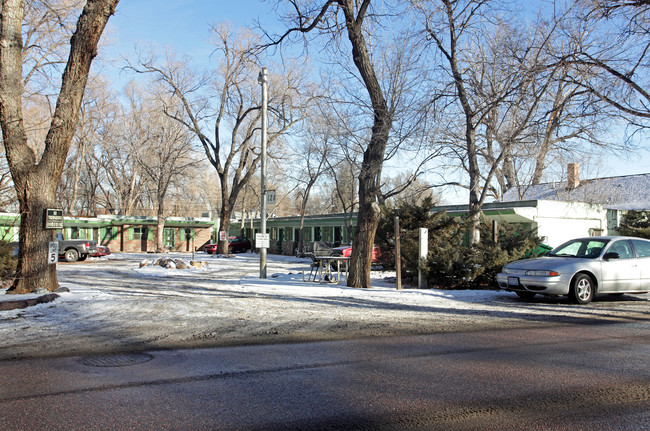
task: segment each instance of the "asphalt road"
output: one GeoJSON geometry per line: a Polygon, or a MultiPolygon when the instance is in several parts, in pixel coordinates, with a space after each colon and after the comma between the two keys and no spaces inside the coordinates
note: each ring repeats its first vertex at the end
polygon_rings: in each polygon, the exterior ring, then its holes
{"type": "Polygon", "coordinates": [[[166,430],[257,429],[382,430],[650,430],[650,326],[646,320],[627,323],[542,325],[526,328],[326,342],[229,347],[206,349],[156,351],[100,356],[0,361],[0,430],[166,430]]]}

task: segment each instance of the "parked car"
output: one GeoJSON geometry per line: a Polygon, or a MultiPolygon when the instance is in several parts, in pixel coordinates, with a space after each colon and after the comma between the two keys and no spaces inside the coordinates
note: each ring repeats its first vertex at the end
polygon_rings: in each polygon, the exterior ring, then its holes
{"type": "MultiPolygon", "coordinates": [[[[344,246],[336,247],[332,249],[334,256],[341,255],[339,256],[350,257],[352,250],[352,245],[346,245],[344,246]]],[[[381,255],[380,250],[378,246],[373,246],[372,255],[372,262],[377,262],[381,255]]]]}
{"type": "MultiPolygon", "coordinates": [[[[82,261],[86,260],[88,256],[94,256],[97,251],[98,246],[95,241],[84,239],[63,240],[62,235],[57,233],[56,238],[58,243],[59,259],[63,259],[68,262],[82,261]]],[[[13,248],[13,253],[16,257],[19,253],[19,242],[12,242],[10,243],[13,248]]]]}
{"type": "MultiPolygon", "coordinates": [[[[228,238],[228,253],[246,252],[252,248],[252,244],[247,238],[240,236],[234,236],[228,238]]],[[[207,244],[203,247],[207,254],[215,254],[217,251],[218,243],[210,243],[212,244],[207,244]]]]}
{"type": "Polygon", "coordinates": [[[109,255],[111,254],[110,250],[108,246],[101,245],[97,245],[97,252],[93,254],[90,255],[93,257],[100,257],[104,256],[109,255]]]}
{"type": "Polygon", "coordinates": [[[96,241],[85,239],[72,239],[64,240],[61,234],[57,232],[56,237],[58,242],[59,252],[59,257],[64,259],[68,262],[83,261],[89,256],[93,255],[97,250],[97,245],[96,241]]]}
{"type": "Polygon", "coordinates": [[[229,237],[228,242],[228,249],[229,253],[245,252],[251,249],[252,245],[250,240],[242,236],[237,236],[233,237],[229,237]]]}
{"type": "Polygon", "coordinates": [[[587,304],[598,294],[647,293],[650,289],[650,240],[632,237],[608,236],[606,237],[590,237],[573,239],[552,250],[544,257],[520,260],[506,264],[497,276],[498,285],[502,289],[515,292],[519,296],[525,299],[531,299],[537,294],[556,296],[567,295],[574,303],[587,304]]]}

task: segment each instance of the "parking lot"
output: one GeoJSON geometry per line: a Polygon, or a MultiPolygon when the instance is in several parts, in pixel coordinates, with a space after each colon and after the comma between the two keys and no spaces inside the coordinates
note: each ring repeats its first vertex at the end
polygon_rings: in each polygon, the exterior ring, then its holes
{"type": "MultiPolygon", "coordinates": [[[[236,345],[300,341],[348,339],[362,337],[439,333],[491,328],[499,329],[568,323],[583,324],[617,322],[647,325],[650,312],[647,295],[600,296],[586,307],[570,304],[566,298],[537,298],[531,302],[525,302],[512,293],[496,290],[420,290],[407,287],[399,292],[391,282],[394,273],[373,270],[372,289],[353,289],[341,284],[303,282],[301,270],[309,268],[310,260],[270,255],[266,279],[259,279],[259,256],[250,252],[226,258],[200,253],[193,257],[208,264],[205,268],[175,269],[139,265],[144,260],[155,261],[156,255],[116,253],[110,256],[83,262],[58,264],[59,283],[70,290],[52,302],[15,310],[0,311],[0,359],[73,355],[117,351],[236,345]]],[[[164,256],[192,260],[191,254],[164,256]]],[[[13,300],[15,295],[0,295],[0,300],[13,300]]]]}

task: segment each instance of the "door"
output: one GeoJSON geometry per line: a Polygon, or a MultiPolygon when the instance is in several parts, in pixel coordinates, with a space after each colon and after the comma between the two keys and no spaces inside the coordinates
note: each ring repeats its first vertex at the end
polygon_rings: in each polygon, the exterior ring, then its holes
{"type": "Polygon", "coordinates": [[[334,246],[337,247],[341,245],[342,239],[342,229],[340,226],[336,226],[335,228],[334,226],[334,246]]]}
{"type": "Polygon", "coordinates": [[[185,251],[190,251],[190,243],[191,245],[194,234],[193,236],[193,229],[189,228],[187,228],[184,230],[185,238],[185,245],[186,243],[185,251]]]}
{"type": "Polygon", "coordinates": [[[638,264],[641,274],[641,278],[640,287],[642,291],[650,291],[650,241],[646,240],[638,239],[633,239],[632,242],[637,256],[638,264]]]}
{"type": "Polygon", "coordinates": [[[174,250],[175,248],[175,228],[165,228],[164,231],[164,247],[168,250],[174,250]]]}
{"type": "Polygon", "coordinates": [[[635,257],[631,242],[628,240],[619,240],[611,243],[605,254],[617,253],[619,258],[613,258],[606,260],[602,259],[602,286],[599,287],[598,292],[603,293],[610,293],[636,291],[640,290],[641,273],[641,269],[638,261],[635,257]]]}
{"type": "Polygon", "coordinates": [[[147,251],[149,228],[147,227],[142,227],[141,230],[140,245],[142,253],[147,251]]]}

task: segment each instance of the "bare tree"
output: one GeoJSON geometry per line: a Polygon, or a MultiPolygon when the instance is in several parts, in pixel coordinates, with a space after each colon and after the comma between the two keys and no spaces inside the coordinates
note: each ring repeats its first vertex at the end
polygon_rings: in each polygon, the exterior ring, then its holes
{"type": "MultiPolygon", "coordinates": [[[[599,102],[598,98],[581,84],[593,78],[591,74],[576,69],[564,57],[565,52],[574,52],[590,32],[590,28],[575,17],[575,5],[570,4],[565,7],[558,5],[550,11],[539,15],[538,19],[523,30],[516,30],[514,36],[497,42],[497,46],[512,46],[500,55],[499,63],[503,63],[512,70],[518,69],[510,65],[513,57],[524,63],[521,75],[525,78],[511,96],[495,106],[496,115],[488,115],[486,125],[490,136],[507,148],[502,167],[495,172],[499,187],[493,194],[498,197],[506,190],[514,187],[523,192],[530,184],[539,184],[546,169],[550,166],[556,171],[564,165],[556,163],[559,158],[577,159],[587,157],[596,150],[607,149],[611,154],[625,149],[625,143],[614,142],[607,131],[615,119],[611,108],[599,102]]],[[[517,27],[503,21],[499,26],[500,30],[511,28],[509,35],[517,27]]],[[[482,155],[489,164],[493,154],[484,151],[482,155]]],[[[497,79],[505,73],[494,74],[497,79]]]]}
{"type": "Polygon", "coordinates": [[[354,235],[354,226],[352,222],[352,217],[359,204],[357,179],[356,174],[359,172],[358,165],[348,158],[342,158],[327,161],[329,182],[331,185],[331,191],[328,197],[331,212],[343,212],[345,224],[349,238],[354,235]]]}
{"type": "MultiPolygon", "coordinates": [[[[479,226],[482,205],[487,195],[487,188],[481,188],[482,183],[477,140],[477,131],[487,112],[488,107],[474,103],[470,93],[470,78],[467,74],[468,69],[464,67],[461,51],[464,39],[480,38],[480,22],[489,21],[481,18],[490,0],[424,0],[416,2],[425,22],[425,31],[427,36],[433,43],[447,64],[447,70],[452,82],[450,91],[460,106],[461,114],[458,125],[463,132],[459,140],[462,144],[461,161],[469,176],[469,218],[472,225],[470,243],[475,245],[480,239],[479,226]]],[[[490,174],[486,180],[492,179],[490,174]]]]}
{"type": "Polygon", "coordinates": [[[479,226],[482,207],[488,197],[498,198],[509,188],[521,185],[525,171],[529,173],[527,181],[539,181],[551,152],[561,151],[564,143],[576,153],[581,142],[599,144],[595,136],[604,118],[601,112],[592,106],[587,92],[567,83],[568,69],[555,55],[561,35],[566,31],[565,16],[545,17],[523,30],[512,24],[517,16],[498,8],[499,2],[487,0],[424,0],[415,2],[424,20],[426,35],[446,64],[440,81],[448,84],[441,89],[442,99],[446,101],[444,118],[449,122],[438,139],[441,146],[450,149],[469,179],[469,217],[472,226],[470,244],[480,241],[479,226]]]}
{"type": "Polygon", "coordinates": [[[107,81],[100,76],[95,76],[89,84],[80,111],[80,120],[73,139],[67,162],[58,187],[58,198],[67,214],[96,214],[96,196],[103,180],[103,171],[96,161],[95,152],[99,146],[103,136],[106,136],[106,128],[113,124],[120,113],[118,106],[114,99],[114,94],[108,90],[107,81]]]}
{"type": "Polygon", "coordinates": [[[132,110],[130,114],[131,121],[140,125],[141,136],[136,145],[130,148],[130,152],[134,155],[144,174],[148,177],[151,187],[150,192],[156,208],[157,227],[156,250],[160,251],[164,250],[164,229],[166,217],[165,205],[170,188],[183,177],[196,162],[193,154],[192,139],[193,135],[181,124],[164,114],[162,109],[170,109],[170,102],[159,105],[161,97],[158,93],[153,100],[142,99],[144,95],[134,89],[130,93],[132,110]]]}
{"type": "Polygon", "coordinates": [[[585,22],[589,32],[583,32],[574,49],[565,53],[563,60],[572,63],[582,76],[589,75],[590,79],[573,81],[591,92],[603,102],[611,106],[627,117],[631,123],[643,128],[647,127],[647,120],[650,116],[650,94],[648,76],[648,57],[650,49],[650,4],[646,1],[593,0],[583,0],[583,13],[576,22],[585,22]]]}
{"type": "Polygon", "coordinates": [[[337,156],[335,154],[336,141],[340,132],[340,127],[334,120],[326,98],[322,98],[309,113],[303,123],[299,133],[294,135],[294,142],[290,149],[290,160],[286,161],[297,168],[288,175],[296,185],[293,191],[297,209],[300,216],[300,221],[298,231],[298,251],[302,252],[304,239],[304,216],[308,214],[311,196],[314,191],[318,192],[318,184],[329,170],[329,166],[337,156]]]}
{"type": "Polygon", "coordinates": [[[410,173],[403,173],[392,178],[389,178],[386,182],[386,186],[391,188],[392,193],[385,199],[393,201],[398,201],[407,202],[415,204],[419,204],[429,197],[435,206],[441,203],[441,199],[435,192],[435,186],[425,181],[419,176],[414,176],[410,173]]]}
{"type": "MultiPolygon", "coordinates": [[[[418,62],[406,57],[391,64],[390,73],[382,73],[382,67],[390,62],[386,55],[388,46],[392,44],[392,54],[399,54],[398,45],[403,53],[409,53],[409,38],[394,28],[409,29],[408,25],[392,27],[391,31],[382,32],[384,24],[390,20],[398,20],[404,6],[396,2],[386,6],[385,10],[378,11],[380,2],[369,0],[293,0],[288,3],[289,12],[286,17],[290,27],[283,35],[271,36],[272,41],[269,46],[279,44],[295,35],[302,36],[306,42],[309,34],[314,39],[320,35],[324,37],[327,45],[340,57],[347,50],[348,62],[340,65],[355,83],[344,90],[362,89],[365,94],[348,94],[360,105],[365,106],[367,123],[363,149],[363,158],[358,176],[359,192],[359,204],[358,219],[354,237],[354,246],[350,261],[350,272],[347,281],[348,286],[366,288],[370,286],[371,258],[374,238],[381,214],[379,205],[382,168],[386,155],[393,151],[389,144],[397,110],[407,102],[403,96],[408,93],[397,91],[406,88],[412,89],[413,83],[400,69],[409,70],[409,66],[418,62]],[[344,38],[349,42],[348,49],[343,48],[344,38]],[[354,70],[349,65],[351,60],[354,70]]],[[[393,59],[401,57],[394,55],[393,59]]]]}
{"type": "MultiPolygon", "coordinates": [[[[51,102],[56,91],[62,70],[65,65],[69,42],[78,16],[84,2],[80,0],[26,0],[24,4],[23,21],[23,45],[22,49],[23,61],[23,119],[28,145],[38,152],[42,152],[45,136],[53,109],[51,102]]],[[[3,207],[17,202],[14,186],[4,150],[0,178],[3,207]]]]}
{"type": "Polygon", "coordinates": [[[16,293],[27,293],[41,286],[54,291],[58,286],[55,266],[48,264],[48,242],[52,237],[52,232],[44,229],[43,220],[45,209],[54,205],[56,201],[56,189],[77,123],[80,106],[92,61],[96,55],[99,39],[110,16],[114,13],[118,0],[88,0],[77,22],[77,26],[70,42],[70,53],[62,77],[61,86],[51,124],[44,142],[44,151],[37,156],[35,150],[29,146],[26,132],[22,106],[23,98],[23,39],[22,30],[24,11],[23,0],[3,0],[0,21],[0,120],[7,157],[18,197],[21,215],[19,260],[16,279],[10,290],[16,293]]]}
{"type": "MultiPolygon", "coordinates": [[[[169,54],[162,63],[154,56],[140,57],[138,66],[130,66],[134,70],[141,73],[153,73],[158,81],[166,86],[171,95],[180,101],[183,110],[168,108],[164,112],[181,123],[195,134],[200,141],[208,159],[216,171],[220,181],[221,205],[219,230],[228,232],[230,221],[239,193],[255,173],[262,154],[254,145],[260,113],[257,78],[258,68],[250,56],[257,42],[253,35],[247,33],[233,34],[229,26],[222,25],[213,28],[216,50],[220,55],[220,67],[217,82],[211,82],[208,78],[195,76],[187,68],[186,62],[178,60],[169,54]],[[213,121],[214,138],[210,138],[204,128],[213,121]],[[223,137],[224,130],[230,132],[223,137]]],[[[280,141],[285,132],[303,118],[310,97],[302,97],[301,94],[309,94],[301,68],[296,64],[289,67],[284,75],[270,74],[269,115],[269,149],[276,142],[280,141]]],[[[218,253],[227,254],[227,241],[219,241],[218,253]]]]}
{"type": "Polygon", "coordinates": [[[139,139],[139,122],[132,122],[124,111],[120,110],[113,123],[108,124],[101,135],[98,145],[90,155],[94,163],[98,165],[105,175],[104,181],[99,184],[102,197],[102,205],[109,214],[132,214],[135,207],[143,192],[144,186],[140,165],[135,156],[128,148],[133,148],[133,144],[139,139]]]}

